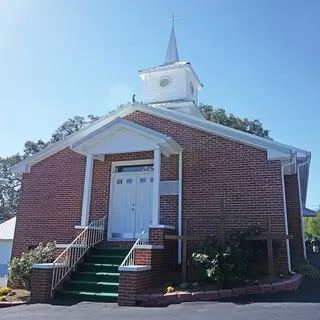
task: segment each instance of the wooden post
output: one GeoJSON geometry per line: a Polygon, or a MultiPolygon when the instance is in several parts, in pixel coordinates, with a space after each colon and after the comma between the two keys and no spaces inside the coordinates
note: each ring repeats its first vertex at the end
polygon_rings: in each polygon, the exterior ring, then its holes
{"type": "Polygon", "coordinates": [[[182,264],[182,273],[183,281],[186,281],[187,277],[187,253],[188,255],[187,248],[187,242],[190,240],[202,240],[206,237],[200,236],[189,236],[188,233],[188,221],[189,220],[185,219],[183,225],[183,233],[181,236],[173,235],[167,235],[166,234],[165,239],[177,240],[181,240],[183,244],[182,264]]]}
{"type": "Polygon", "coordinates": [[[268,272],[271,279],[274,279],[275,275],[274,269],[273,248],[273,240],[280,240],[291,239],[294,237],[291,235],[282,235],[272,234],[271,230],[270,219],[271,218],[266,218],[266,230],[265,235],[259,236],[251,236],[246,239],[249,240],[254,240],[252,241],[261,240],[265,240],[267,241],[267,245],[268,265],[268,272]]]}
{"type": "Polygon", "coordinates": [[[187,271],[186,273],[187,265],[187,243],[188,225],[188,220],[186,219],[184,220],[183,229],[183,234],[185,237],[185,241],[181,241],[183,242],[182,266],[182,276],[185,282],[187,278],[187,271]]]}
{"type": "Polygon", "coordinates": [[[225,224],[226,220],[225,211],[225,200],[223,199],[221,199],[221,205],[220,222],[220,240],[222,249],[224,249],[225,248],[226,240],[225,224]]]}
{"type": "Polygon", "coordinates": [[[268,272],[271,278],[274,279],[275,274],[274,273],[274,269],[273,250],[273,241],[271,231],[270,222],[270,218],[268,218],[266,219],[267,237],[267,244],[268,262],[268,272]]]}

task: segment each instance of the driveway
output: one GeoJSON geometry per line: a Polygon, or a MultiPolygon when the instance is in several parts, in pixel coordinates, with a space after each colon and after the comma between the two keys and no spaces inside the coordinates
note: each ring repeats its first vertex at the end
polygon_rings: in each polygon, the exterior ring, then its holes
{"type": "Polygon", "coordinates": [[[36,304],[0,309],[0,319],[29,320],[82,320],[86,319],[99,320],[106,319],[129,320],[139,320],[148,319],[158,320],[162,319],[187,320],[213,320],[217,319],[222,320],[297,320],[320,320],[320,296],[319,291],[320,285],[320,281],[306,281],[300,289],[296,292],[290,292],[260,295],[247,296],[229,301],[214,302],[210,303],[206,302],[202,302],[186,303],[178,305],[173,305],[166,308],[139,308],[119,307],[115,304],[95,303],[84,302],[68,305],[58,302],[54,305],[48,304],[36,304]]]}

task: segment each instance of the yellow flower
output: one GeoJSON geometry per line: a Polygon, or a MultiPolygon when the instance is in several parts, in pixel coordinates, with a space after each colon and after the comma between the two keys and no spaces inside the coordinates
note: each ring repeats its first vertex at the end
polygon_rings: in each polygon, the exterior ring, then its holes
{"type": "Polygon", "coordinates": [[[1,289],[0,287],[0,296],[4,296],[8,295],[8,294],[10,291],[10,289],[6,287],[2,287],[1,289]]]}
{"type": "Polygon", "coordinates": [[[174,287],[170,286],[168,286],[167,289],[167,293],[171,293],[175,291],[174,287]]]}

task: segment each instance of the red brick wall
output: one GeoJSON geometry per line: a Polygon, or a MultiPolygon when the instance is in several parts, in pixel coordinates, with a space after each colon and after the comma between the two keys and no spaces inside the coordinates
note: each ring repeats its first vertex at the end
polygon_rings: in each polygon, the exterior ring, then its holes
{"type": "MultiPolygon", "coordinates": [[[[227,222],[227,230],[263,221],[266,216],[271,216],[272,232],[284,232],[284,219],[281,176],[281,165],[279,161],[268,161],[266,152],[246,145],[140,112],[135,112],[126,117],[127,119],[171,136],[183,147],[183,217],[189,219],[189,233],[198,235],[219,234],[219,223],[215,216],[220,213],[220,199],[225,199],[225,214],[239,214],[248,218],[245,220],[234,217],[227,222]]],[[[14,245],[14,255],[18,254],[30,244],[35,244],[40,241],[58,240],[59,243],[66,243],[71,241],[73,237],[72,227],[80,223],[85,163],[85,157],[66,149],[33,166],[30,174],[24,174],[21,201],[16,231],[17,238],[14,245]]],[[[138,153],[107,155],[104,162],[94,160],[94,167],[90,216],[90,220],[94,220],[107,214],[109,206],[110,174],[112,161],[143,159],[153,158],[153,152],[138,152],[138,153]]],[[[161,196],[161,206],[160,223],[177,226],[177,196],[161,196]]],[[[168,158],[162,157],[161,180],[178,180],[178,159],[176,155],[168,158]]]]}
{"type": "Polygon", "coordinates": [[[301,225],[300,204],[299,195],[298,182],[297,175],[290,176],[285,176],[285,180],[286,200],[287,208],[288,224],[289,234],[293,235],[293,239],[290,240],[290,245],[291,257],[292,261],[300,261],[304,259],[304,255],[303,246],[301,225]]]}
{"type": "MultiPolygon", "coordinates": [[[[266,152],[249,146],[160,118],[140,112],[135,112],[125,117],[129,120],[169,135],[183,147],[183,217],[189,220],[188,228],[190,234],[201,235],[219,235],[219,223],[215,216],[220,213],[220,200],[225,198],[225,211],[227,215],[241,215],[242,218],[233,217],[226,222],[227,230],[248,226],[249,224],[264,223],[266,216],[270,216],[272,231],[285,233],[281,170],[281,161],[268,161],[266,152]]],[[[176,225],[177,209],[177,200],[166,196],[166,200],[161,199],[161,223],[176,225]],[[167,204],[170,200],[175,207],[175,215],[167,204]]],[[[166,167],[174,167],[176,173],[174,177],[171,169],[170,178],[177,179],[178,166],[176,157],[171,157],[166,160],[166,167]]],[[[283,251],[281,261],[285,265],[286,257],[283,251]]]]}
{"type": "Polygon", "coordinates": [[[118,297],[118,305],[123,306],[134,306],[136,303],[136,296],[139,292],[143,292],[147,289],[149,289],[152,284],[151,270],[145,270],[147,271],[133,272],[120,272],[119,284],[118,297]]]}
{"type": "Polygon", "coordinates": [[[32,303],[41,302],[45,302],[49,300],[50,300],[51,292],[52,277],[53,273],[53,269],[42,269],[34,268],[32,269],[31,278],[31,296],[30,298],[32,303]]]}
{"type": "Polygon", "coordinates": [[[40,242],[44,243],[57,240],[60,243],[70,243],[74,238],[75,231],[74,226],[80,224],[81,220],[81,216],[85,167],[85,157],[68,149],[65,149],[31,167],[31,172],[23,175],[22,182],[20,202],[17,218],[13,246],[13,256],[19,256],[22,252],[28,250],[29,245],[36,245],[40,242]]]}

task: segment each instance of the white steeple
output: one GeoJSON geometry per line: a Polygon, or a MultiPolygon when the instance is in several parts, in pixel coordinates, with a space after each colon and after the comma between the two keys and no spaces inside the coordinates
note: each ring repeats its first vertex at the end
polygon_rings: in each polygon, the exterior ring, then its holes
{"type": "Polygon", "coordinates": [[[144,82],[144,97],[143,102],[156,108],[163,108],[170,109],[202,118],[203,117],[197,105],[198,103],[198,92],[203,87],[197,75],[193,69],[190,62],[183,62],[179,60],[178,52],[174,27],[174,19],[177,17],[173,14],[171,18],[172,20],[172,26],[164,64],[147,69],[139,70],[139,74],[144,82]]]}
{"type": "Polygon", "coordinates": [[[171,18],[168,19],[172,19],[172,27],[170,36],[167,50],[164,64],[168,64],[172,63],[177,62],[179,61],[179,57],[178,52],[176,40],[174,26],[174,19],[178,17],[173,14],[171,18]]]}

